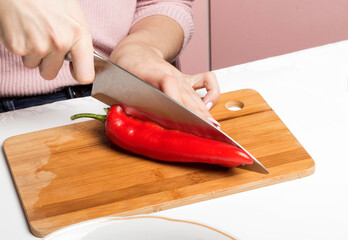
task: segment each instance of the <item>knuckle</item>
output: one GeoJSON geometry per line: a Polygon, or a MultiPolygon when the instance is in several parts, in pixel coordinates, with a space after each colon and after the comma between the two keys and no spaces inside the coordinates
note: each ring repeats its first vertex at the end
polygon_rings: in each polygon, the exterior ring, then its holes
{"type": "Polygon", "coordinates": [[[38,43],[40,44],[36,44],[33,48],[33,53],[34,51],[35,55],[40,56],[46,56],[49,52],[49,48],[48,44],[38,43]]]}
{"type": "Polygon", "coordinates": [[[65,34],[60,33],[60,34],[53,29],[50,32],[50,37],[49,35],[51,47],[54,51],[59,52],[66,52],[70,49],[71,45],[71,42],[70,37],[65,34]]]}
{"type": "Polygon", "coordinates": [[[87,35],[90,34],[90,29],[87,23],[81,22],[77,22],[73,24],[72,25],[72,30],[75,36],[87,35]]]}
{"type": "Polygon", "coordinates": [[[210,71],[205,73],[207,77],[211,78],[215,78],[215,74],[212,72],[210,71]]]}
{"type": "Polygon", "coordinates": [[[6,46],[8,50],[16,55],[24,56],[28,54],[29,52],[25,44],[19,42],[19,41],[14,40],[10,40],[8,41],[7,42],[7,46],[6,46]]]}
{"type": "Polygon", "coordinates": [[[77,36],[81,36],[83,34],[83,30],[80,25],[76,24],[74,24],[72,28],[75,38],[77,36]]]}
{"type": "Polygon", "coordinates": [[[216,77],[214,73],[212,72],[205,72],[203,77],[205,77],[203,78],[207,80],[205,81],[214,81],[215,82],[216,81],[216,77]]]}
{"type": "Polygon", "coordinates": [[[55,50],[58,52],[67,52],[70,48],[69,42],[65,39],[61,38],[55,38],[53,42],[55,50]]]}

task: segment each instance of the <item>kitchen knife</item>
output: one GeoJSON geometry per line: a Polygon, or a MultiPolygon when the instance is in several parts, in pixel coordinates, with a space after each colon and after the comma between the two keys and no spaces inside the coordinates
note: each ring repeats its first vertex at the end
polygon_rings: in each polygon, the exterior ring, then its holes
{"type": "Polygon", "coordinates": [[[268,173],[268,170],[254,157],[239,144],[226,134],[204,119],[161,91],[110,61],[106,59],[94,51],[96,75],[92,89],[92,97],[93,97],[109,105],[118,104],[125,106],[125,111],[131,115],[141,116],[146,119],[155,122],[165,128],[174,129],[204,137],[226,142],[242,149],[254,159],[253,164],[241,166],[242,167],[254,171],[262,173],[268,173]]]}

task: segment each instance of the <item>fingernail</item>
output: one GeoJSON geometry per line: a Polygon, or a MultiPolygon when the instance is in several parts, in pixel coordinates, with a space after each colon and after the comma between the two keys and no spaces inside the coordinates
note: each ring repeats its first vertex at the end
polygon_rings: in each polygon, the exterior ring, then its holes
{"type": "Polygon", "coordinates": [[[212,102],[208,102],[207,104],[206,102],[206,106],[208,110],[210,110],[213,104],[212,102]]]}
{"type": "Polygon", "coordinates": [[[216,127],[220,128],[221,126],[214,118],[210,117],[208,117],[208,120],[213,123],[216,127]]]}

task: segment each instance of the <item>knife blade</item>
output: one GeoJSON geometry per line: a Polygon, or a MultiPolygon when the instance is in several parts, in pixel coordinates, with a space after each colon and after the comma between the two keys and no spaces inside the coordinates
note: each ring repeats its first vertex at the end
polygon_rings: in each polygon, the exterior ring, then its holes
{"type": "Polygon", "coordinates": [[[218,129],[212,124],[166,94],[112,62],[106,59],[94,51],[96,75],[92,89],[92,96],[102,102],[108,105],[119,104],[123,105],[127,114],[141,116],[158,124],[165,128],[176,129],[185,132],[195,134],[199,136],[225,142],[233,145],[242,149],[251,156],[254,162],[240,167],[265,174],[269,173],[267,169],[253,156],[239,144],[229,136],[222,131],[218,129]]]}

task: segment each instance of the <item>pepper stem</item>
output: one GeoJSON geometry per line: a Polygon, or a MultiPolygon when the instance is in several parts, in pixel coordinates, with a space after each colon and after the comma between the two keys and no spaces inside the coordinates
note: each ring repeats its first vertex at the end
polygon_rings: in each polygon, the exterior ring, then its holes
{"type": "Polygon", "coordinates": [[[79,113],[81,114],[76,114],[72,116],[71,115],[71,120],[75,120],[76,119],[85,117],[92,118],[99,120],[105,123],[106,119],[106,115],[93,114],[89,113],[79,113]]]}

